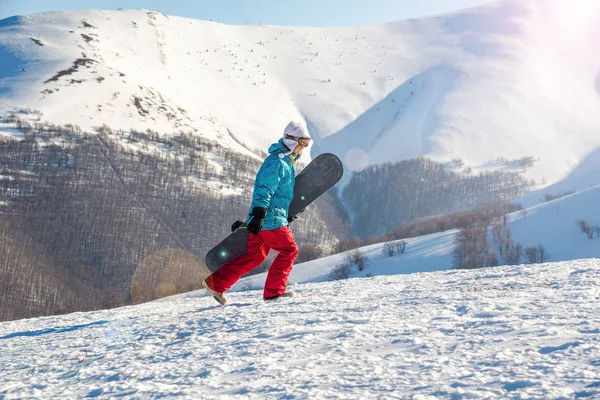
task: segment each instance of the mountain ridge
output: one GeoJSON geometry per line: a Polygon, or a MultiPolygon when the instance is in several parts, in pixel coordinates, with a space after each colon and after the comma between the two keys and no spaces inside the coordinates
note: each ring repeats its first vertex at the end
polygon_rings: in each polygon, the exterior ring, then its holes
{"type": "Polygon", "coordinates": [[[505,0],[448,14],[365,27],[313,28],[262,26],[237,26],[165,16],[156,12],[140,10],[59,12],[9,18],[0,25],[0,53],[10,56],[20,53],[26,71],[0,71],[0,91],[5,112],[18,107],[38,107],[50,122],[73,123],[89,130],[105,123],[116,129],[151,129],[166,133],[181,130],[205,136],[248,154],[267,147],[291,118],[306,121],[315,140],[315,152],[333,152],[355,168],[424,155],[444,163],[460,157],[477,172],[497,157],[514,158],[529,156],[540,159],[525,175],[543,186],[558,182],[592,148],[600,148],[600,140],[594,134],[600,126],[600,118],[591,111],[600,105],[600,95],[593,80],[600,76],[600,61],[586,54],[593,30],[579,12],[579,27],[567,35],[561,30],[565,22],[554,22],[554,17],[565,9],[558,1],[549,0],[542,5],[526,0],[505,0]],[[455,70],[449,76],[435,77],[425,71],[455,70]],[[425,86],[410,89],[410,82],[422,79],[425,86]],[[555,37],[553,44],[541,40],[555,37]],[[572,57],[566,61],[560,51],[572,57]],[[573,40],[558,40],[561,35],[573,40]],[[413,141],[423,137],[421,145],[413,141]]]}

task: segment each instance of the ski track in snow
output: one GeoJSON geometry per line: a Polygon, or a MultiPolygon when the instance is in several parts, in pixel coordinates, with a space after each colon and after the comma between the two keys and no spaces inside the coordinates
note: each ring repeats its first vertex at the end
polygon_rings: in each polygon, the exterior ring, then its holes
{"type": "Polygon", "coordinates": [[[221,307],[201,292],[141,305],[102,311],[0,323],[0,398],[152,398],[181,396],[187,398],[415,398],[600,398],[600,260],[594,259],[529,266],[501,267],[471,271],[448,271],[297,285],[298,298],[263,302],[260,291],[231,293],[232,305],[221,307]]]}

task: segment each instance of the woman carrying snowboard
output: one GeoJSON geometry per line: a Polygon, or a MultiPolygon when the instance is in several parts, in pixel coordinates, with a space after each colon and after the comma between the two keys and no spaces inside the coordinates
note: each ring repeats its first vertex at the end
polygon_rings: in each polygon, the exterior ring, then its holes
{"type": "Polygon", "coordinates": [[[219,303],[226,304],[227,300],[224,293],[245,274],[257,267],[264,261],[271,249],[279,253],[269,269],[262,297],[267,300],[283,297],[293,297],[294,293],[286,290],[286,284],[294,262],[298,254],[298,249],[289,226],[288,209],[294,195],[295,175],[294,165],[311,140],[306,129],[302,124],[292,121],[286,126],[282,139],[270,146],[269,155],[263,163],[256,176],[249,216],[246,222],[248,232],[248,246],[245,254],[224,265],[203,281],[203,285],[219,303]]]}

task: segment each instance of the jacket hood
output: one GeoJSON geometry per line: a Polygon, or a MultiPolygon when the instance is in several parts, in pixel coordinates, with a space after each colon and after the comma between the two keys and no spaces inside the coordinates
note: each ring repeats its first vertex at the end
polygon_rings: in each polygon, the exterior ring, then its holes
{"type": "MultiPolygon", "coordinates": [[[[284,143],[285,139],[281,138],[277,143],[273,143],[269,148],[268,150],[269,154],[278,153],[279,158],[284,158],[284,157],[292,154],[293,150],[294,149],[290,150],[284,143]]],[[[296,161],[301,158],[299,154],[295,159],[296,161]]]]}
{"type": "Polygon", "coordinates": [[[269,154],[276,153],[287,153],[291,154],[291,150],[286,147],[283,141],[285,139],[281,139],[276,143],[274,143],[269,147],[268,152],[269,154]]]}

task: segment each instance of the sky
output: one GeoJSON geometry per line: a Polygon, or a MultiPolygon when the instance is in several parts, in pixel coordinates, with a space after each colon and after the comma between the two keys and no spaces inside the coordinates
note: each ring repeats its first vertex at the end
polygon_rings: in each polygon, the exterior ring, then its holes
{"type": "Polygon", "coordinates": [[[228,24],[257,24],[307,26],[344,26],[369,25],[448,12],[491,2],[492,0],[322,0],[174,0],[167,1],[161,0],[0,0],[0,20],[12,16],[59,10],[98,9],[133,9],[142,8],[161,12],[165,14],[220,22],[228,24]]]}

